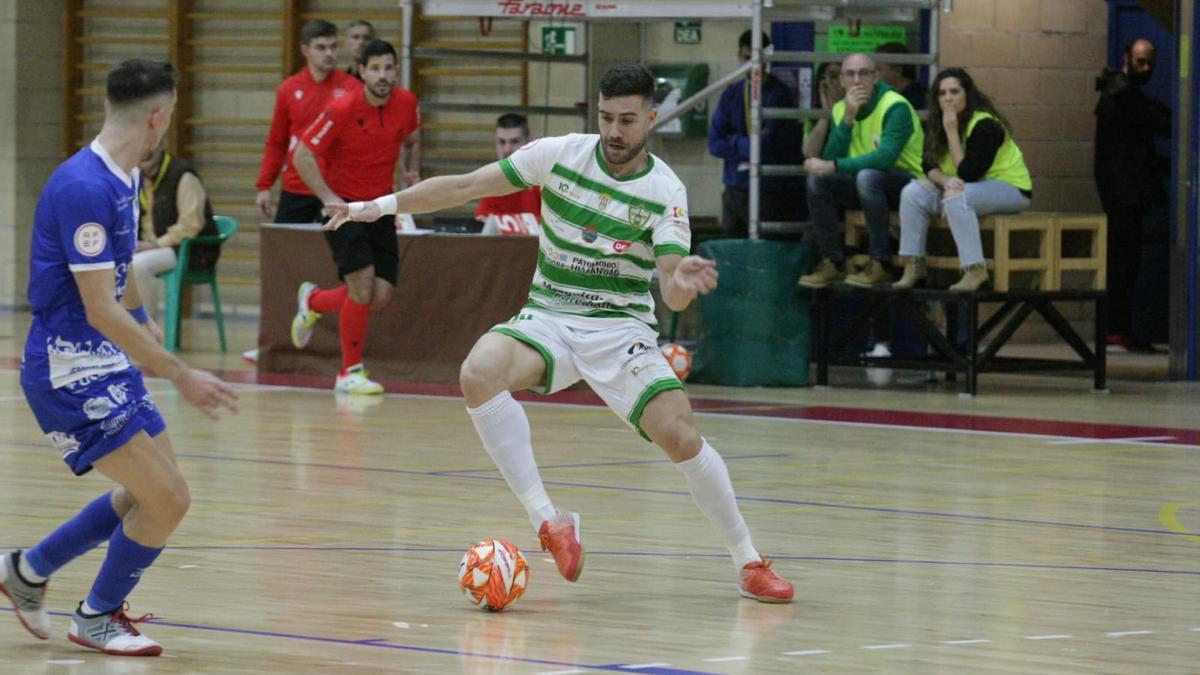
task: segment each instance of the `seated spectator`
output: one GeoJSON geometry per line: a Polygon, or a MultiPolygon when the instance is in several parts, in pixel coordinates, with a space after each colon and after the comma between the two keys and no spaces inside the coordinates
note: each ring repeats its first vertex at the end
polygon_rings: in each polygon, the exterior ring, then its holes
{"type": "Polygon", "coordinates": [[[833,106],[833,128],[821,158],[807,158],[804,164],[808,177],[808,205],[814,229],[814,238],[821,259],[813,273],[801,276],[799,286],[818,288],[843,279],[850,284],[867,287],[893,281],[887,267],[890,256],[890,210],[898,206],[901,189],[913,178],[921,176],[921,150],[924,138],[916,113],[911,104],[884,82],[878,81],[875,64],[868,54],[855,53],[847,56],[842,63],[841,82],[847,94],[833,106]],[[868,227],[870,260],[862,270],[846,276],[844,246],[839,226],[838,207],[862,210],[868,227]]]}
{"type": "MultiPolygon", "coordinates": [[[[176,267],[178,246],[186,239],[201,235],[210,236],[218,233],[206,192],[194,168],[186,160],[168,153],[161,145],[151,156],[138,164],[142,174],[141,190],[139,194],[140,208],[139,239],[132,262],[137,285],[148,313],[155,316],[163,284],[155,276],[176,267]]],[[[216,245],[195,245],[190,250],[189,268],[194,271],[210,269],[216,264],[221,249],[216,245]]]]}
{"type": "MultiPolygon", "coordinates": [[[[820,65],[816,72],[811,107],[815,109],[831,110],[834,104],[846,95],[840,83],[841,65],[835,62],[827,62],[820,65]]],[[[804,127],[803,154],[804,158],[821,157],[829,134],[830,118],[805,120],[804,127]]]]}
{"type": "MultiPolygon", "coordinates": [[[[912,64],[900,64],[878,63],[879,79],[885,82],[908,100],[915,110],[924,110],[927,106],[926,90],[917,79],[917,67],[912,64]]],[[[897,42],[889,42],[876,47],[875,54],[911,54],[909,50],[904,44],[897,42]]]]}
{"type": "MultiPolygon", "coordinates": [[[[475,213],[476,218],[487,223],[490,216],[513,216],[520,219],[523,214],[532,214],[535,227],[530,231],[511,231],[520,229],[531,230],[525,223],[506,218],[504,223],[497,223],[495,232],[491,232],[485,227],[485,234],[497,233],[506,234],[536,234],[536,224],[540,219],[541,209],[540,188],[535,186],[512,194],[496,197],[486,197],[481,199],[475,213]]],[[[495,146],[497,159],[503,159],[508,157],[530,140],[530,133],[527,118],[521,114],[507,113],[497,118],[495,134],[495,146]]]]}
{"type": "Polygon", "coordinates": [[[901,200],[901,242],[899,254],[909,259],[904,274],[893,286],[897,288],[912,288],[925,273],[926,234],[931,216],[945,213],[956,245],[963,277],[949,289],[953,291],[975,291],[988,280],[978,221],[979,216],[998,213],[1018,213],[1028,207],[1032,193],[1032,182],[1021,152],[1013,140],[1007,123],[988,97],[978,89],[966,71],[960,68],[950,68],[940,72],[929,91],[938,104],[930,112],[926,127],[924,158],[926,177],[913,181],[903,189],[901,200]]]}

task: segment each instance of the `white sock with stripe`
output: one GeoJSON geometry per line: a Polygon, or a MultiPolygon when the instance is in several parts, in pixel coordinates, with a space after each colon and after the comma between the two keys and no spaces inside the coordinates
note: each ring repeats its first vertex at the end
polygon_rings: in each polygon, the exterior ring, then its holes
{"type": "Polygon", "coordinates": [[[477,408],[467,408],[484,447],[501,472],[510,488],[526,508],[532,525],[536,531],[543,522],[554,516],[556,511],[543,486],[533,453],[529,423],[523,407],[505,390],[477,408]]]}
{"type": "Polygon", "coordinates": [[[702,439],[702,448],[696,457],[674,464],[684,475],[694,500],[719,535],[732,556],[735,567],[739,570],[746,564],[760,560],[760,556],[752,544],[750,533],[737,505],[730,477],[723,459],[707,441],[702,439]]]}

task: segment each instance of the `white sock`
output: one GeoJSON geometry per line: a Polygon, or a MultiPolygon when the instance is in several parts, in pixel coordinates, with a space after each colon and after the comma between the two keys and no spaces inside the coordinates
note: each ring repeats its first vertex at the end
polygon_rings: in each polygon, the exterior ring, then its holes
{"type": "Polygon", "coordinates": [[[500,470],[509,486],[528,512],[531,523],[536,531],[543,522],[553,517],[556,511],[543,486],[532,450],[530,428],[523,407],[505,390],[477,408],[467,408],[485,449],[500,470]]]}
{"type": "Polygon", "coordinates": [[[684,475],[693,498],[719,535],[732,556],[735,567],[739,570],[748,563],[760,560],[760,556],[753,546],[748,528],[737,506],[733,488],[724,460],[707,441],[702,439],[702,448],[696,457],[674,464],[684,475]]]}
{"type": "Polygon", "coordinates": [[[30,583],[37,584],[46,581],[46,578],[36,573],[28,562],[25,556],[21,555],[18,562],[18,569],[21,576],[30,583]]]}
{"type": "Polygon", "coordinates": [[[100,614],[100,612],[89,605],[85,599],[80,606],[79,611],[83,614],[88,616],[92,616],[100,614]]]}

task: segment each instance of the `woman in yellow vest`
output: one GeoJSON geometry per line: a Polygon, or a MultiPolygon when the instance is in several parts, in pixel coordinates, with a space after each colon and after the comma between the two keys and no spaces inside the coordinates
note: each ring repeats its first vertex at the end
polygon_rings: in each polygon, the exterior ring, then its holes
{"type": "Polygon", "coordinates": [[[897,288],[912,288],[925,274],[926,234],[932,216],[945,214],[958,250],[963,276],[949,290],[969,292],[976,290],[988,280],[978,221],[979,216],[1001,213],[1018,213],[1028,207],[1032,194],[1032,182],[1022,154],[1011,137],[1009,124],[963,68],[950,68],[940,72],[931,86],[931,98],[936,100],[926,124],[923,166],[927,176],[914,181],[902,190],[900,208],[901,231],[900,256],[908,258],[904,274],[893,286],[897,288]]]}

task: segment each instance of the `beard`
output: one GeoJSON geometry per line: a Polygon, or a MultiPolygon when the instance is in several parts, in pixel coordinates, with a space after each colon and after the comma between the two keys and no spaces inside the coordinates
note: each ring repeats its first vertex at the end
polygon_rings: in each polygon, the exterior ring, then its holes
{"type": "Polygon", "coordinates": [[[633,160],[641,152],[645,144],[644,140],[635,146],[626,145],[624,150],[615,149],[610,147],[607,141],[603,141],[602,150],[605,160],[611,165],[621,165],[626,164],[633,160]]]}
{"type": "Polygon", "coordinates": [[[1141,73],[1131,72],[1126,75],[1132,84],[1139,86],[1144,86],[1152,79],[1153,71],[1147,71],[1149,72],[1141,73]]]}

